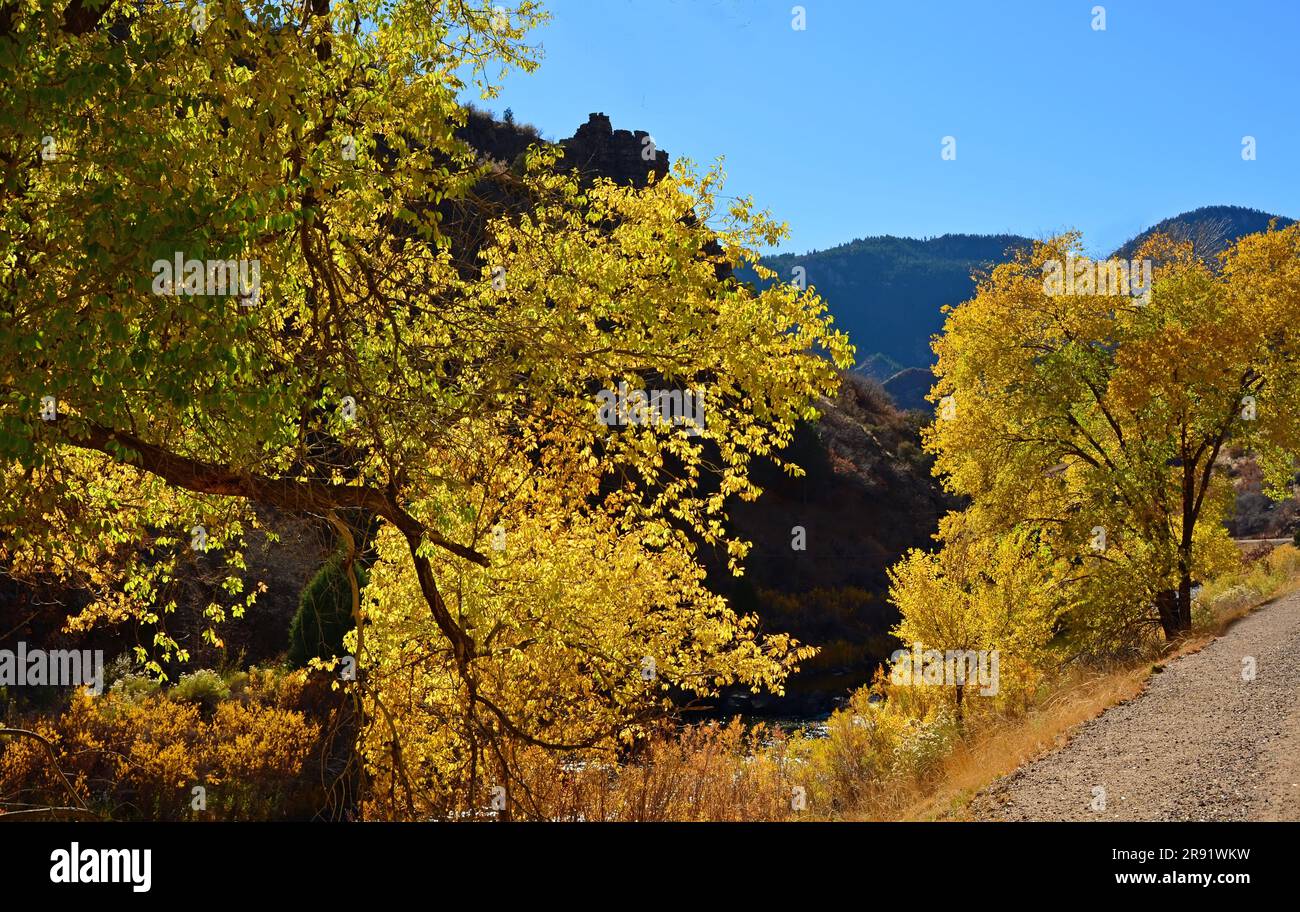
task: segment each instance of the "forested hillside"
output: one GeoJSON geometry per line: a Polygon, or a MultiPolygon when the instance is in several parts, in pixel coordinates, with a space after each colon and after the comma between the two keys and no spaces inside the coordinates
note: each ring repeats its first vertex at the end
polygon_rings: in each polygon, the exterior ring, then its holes
{"type": "Polygon", "coordinates": [[[857,347],[860,359],[879,352],[898,364],[899,368],[928,366],[933,359],[928,340],[942,328],[942,306],[956,304],[968,298],[974,289],[972,273],[1007,259],[1015,250],[1027,248],[1029,239],[1013,235],[976,235],[952,234],[926,240],[886,236],[862,238],[833,248],[801,254],[783,254],[764,261],[783,280],[791,280],[795,266],[806,269],[806,279],[831,305],[839,326],[848,332],[857,347]]]}

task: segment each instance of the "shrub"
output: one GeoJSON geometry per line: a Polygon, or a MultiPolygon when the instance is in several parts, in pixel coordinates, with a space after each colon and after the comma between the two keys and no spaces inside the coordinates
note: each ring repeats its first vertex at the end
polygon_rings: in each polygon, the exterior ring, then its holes
{"type": "Polygon", "coordinates": [[[950,753],[959,736],[958,728],[952,712],[946,706],[940,708],[933,714],[923,719],[908,721],[903,734],[895,748],[891,773],[893,777],[911,781],[923,781],[936,771],[940,764],[950,753]]]}
{"type": "MultiPolygon", "coordinates": [[[[310,762],[322,750],[321,727],[300,712],[264,699],[272,692],[251,693],[250,699],[219,702],[207,719],[198,702],[220,691],[213,684],[214,672],[202,671],[189,676],[191,699],[170,699],[165,693],[135,685],[117,686],[99,697],[78,690],[66,710],[56,719],[33,718],[25,726],[52,742],[59,766],[81,798],[103,816],[119,819],[182,820],[310,819],[325,803],[317,764],[310,762]],[[206,788],[206,810],[191,808],[192,788],[206,788]]],[[[66,805],[70,800],[42,745],[32,739],[0,740],[0,801],[66,805]]],[[[305,675],[281,676],[277,697],[303,691],[305,675]]]]}
{"type": "Polygon", "coordinates": [[[209,669],[201,669],[187,675],[183,675],[171,692],[171,696],[179,701],[199,704],[209,710],[214,710],[219,703],[230,696],[230,688],[217,672],[209,669]]]}
{"type": "Polygon", "coordinates": [[[1240,569],[1222,575],[1206,583],[1198,594],[1194,607],[1194,622],[1199,627],[1211,626],[1222,618],[1277,596],[1292,582],[1300,571],[1300,548],[1290,545],[1281,545],[1252,560],[1248,560],[1240,569]]]}
{"type": "MultiPolygon", "coordinates": [[[[293,668],[304,668],[312,658],[326,658],[345,654],[344,637],[353,626],[351,586],[346,573],[342,556],[337,553],[325,563],[304,589],[300,597],[298,609],[290,623],[288,661],[293,668]]],[[[364,587],[366,579],[365,569],[358,562],[355,566],[359,587],[364,587]]]]}
{"type": "Polygon", "coordinates": [[[162,686],[156,677],[149,675],[131,673],[121,676],[110,685],[110,692],[125,700],[134,700],[157,693],[162,686]]]}

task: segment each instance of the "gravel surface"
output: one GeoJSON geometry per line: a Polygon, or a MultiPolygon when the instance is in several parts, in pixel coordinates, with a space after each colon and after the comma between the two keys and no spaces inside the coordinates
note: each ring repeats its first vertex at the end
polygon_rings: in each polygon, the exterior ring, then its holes
{"type": "Polygon", "coordinates": [[[1075,728],[1068,743],[994,782],[971,803],[972,817],[988,820],[1132,820],[1175,821],[1300,820],[1300,592],[1282,598],[1254,612],[1198,652],[1169,662],[1163,672],[1152,675],[1144,693],[1075,728]],[[1248,657],[1254,659],[1254,680],[1244,680],[1248,657]]]}

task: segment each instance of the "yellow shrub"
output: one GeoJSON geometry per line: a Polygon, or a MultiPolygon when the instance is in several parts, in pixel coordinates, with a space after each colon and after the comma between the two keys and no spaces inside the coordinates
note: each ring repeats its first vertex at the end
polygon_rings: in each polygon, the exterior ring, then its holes
{"type": "MultiPolygon", "coordinates": [[[[200,704],[169,698],[164,692],[141,694],[113,691],[97,696],[79,690],[60,718],[35,720],[29,727],[52,743],[58,763],[81,798],[96,811],[115,818],[176,819],[266,819],[312,815],[317,785],[306,775],[313,752],[317,750],[321,727],[297,711],[258,703],[255,699],[222,701],[206,718],[200,704]],[[192,789],[197,785],[206,789],[206,810],[192,808],[192,789]]],[[[29,738],[0,739],[0,797],[6,801],[64,805],[71,803],[42,745],[29,738]]]]}

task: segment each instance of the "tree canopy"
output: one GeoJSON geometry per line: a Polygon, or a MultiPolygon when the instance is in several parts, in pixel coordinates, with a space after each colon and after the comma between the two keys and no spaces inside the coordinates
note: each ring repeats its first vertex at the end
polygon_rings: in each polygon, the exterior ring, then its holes
{"type": "Polygon", "coordinates": [[[797,420],[810,418],[852,353],[814,292],[778,284],[759,292],[731,277],[784,231],[745,198],[719,205],[720,166],[701,172],[680,160],[669,175],[638,189],[559,170],[556,151],[539,144],[517,168],[486,160],[456,137],[469,89],[489,95],[502,70],[537,65],[525,34],[543,15],[532,1],[507,9],[456,0],[273,3],[74,2],[64,8],[23,0],[0,5],[0,63],[6,88],[0,119],[4,207],[0,222],[0,557],[14,574],[51,575],[90,590],[91,605],[69,624],[144,622],[156,628],[151,660],[185,655],[166,627],[176,576],[201,546],[222,557],[232,602],[209,606],[213,642],[228,611],[257,610],[239,550],[261,504],[330,518],[346,545],[373,520],[379,558],[354,593],[356,690],[365,710],[364,752],[375,780],[389,785],[386,813],[413,816],[459,812],[481,802],[485,782],[511,789],[514,749],[612,749],[676,694],[708,694],[731,682],[775,688],[806,650],[782,635],[763,635],[703,586],[698,548],[723,547],[738,571],[746,546],[726,532],[726,501],[758,495],[747,471],[757,455],[777,460],[797,420]],[[703,428],[649,420],[612,427],[597,421],[597,394],[624,384],[635,390],[703,391],[703,428]]]}
{"type": "Polygon", "coordinates": [[[943,334],[935,339],[937,381],[929,397],[940,407],[924,438],[947,487],[970,504],[941,523],[938,554],[913,553],[893,571],[894,597],[905,615],[898,633],[938,648],[1004,648],[1003,668],[1044,668],[1071,655],[1121,649],[1141,641],[1154,626],[1172,641],[1192,628],[1192,587],[1235,562],[1238,551],[1224,529],[1233,491],[1219,461],[1229,445],[1257,453],[1276,495],[1289,494],[1300,449],[1300,406],[1295,395],[1300,360],[1300,230],[1292,226],[1244,237],[1213,260],[1205,261],[1188,245],[1159,235],[1148,240],[1125,269],[1153,268],[1149,294],[1135,296],[1093,283],[1070,283],[1079,293],[1062,293],[1061,270],[1119,269],[1084,258],[1077,233],[1050,239],[984,277],[974,298],[950,310],[943,334]]]}

